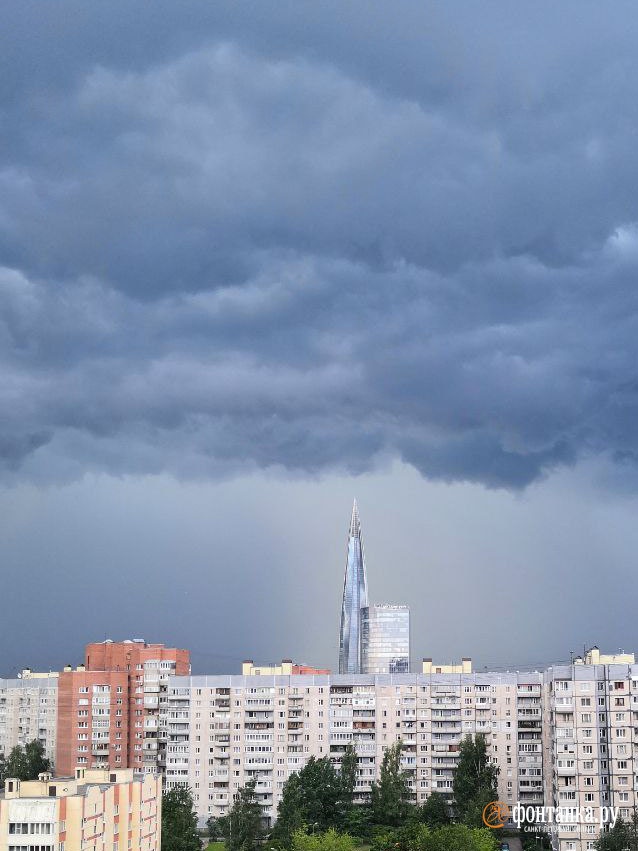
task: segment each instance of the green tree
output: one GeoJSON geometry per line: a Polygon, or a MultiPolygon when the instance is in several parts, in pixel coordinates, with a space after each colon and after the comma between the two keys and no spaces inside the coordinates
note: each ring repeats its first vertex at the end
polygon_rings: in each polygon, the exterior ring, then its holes
{"type": "Polygon", "coordinates": [[[305,830],[298,830],[293,834],[291,846],[293,851],[354,851],[355,847],[355,841],[347,834],[337,832],[334,828],[330,828],[329,830],[323,833],[318,833],[310,834],[305,830]]]}
{"type": "Polygon", "coordinates": [[[465,825],[456,824],[442,827],[432,832],[431,836],[422,847],[422,851],[496,851],[499,844],[494,831],[487,828],[473,829],[465,825]]]}
{"type": "Polygon", "coordinates": [[[162,820],[161,851],[200,851],[201,843],[197,828],[197,816],[194,810],[192,795],[189,786],[181,786],[164,792],[162,800],[162,820]]]}
{"type": "Polygon", "coordinates": [[[358,763],[357,755],[352,743],[348,743],[342,756],[339,775],[341,790],[341,799],[346,809],[352,806],[356,784],[358,763]]]}
{"type": "Polygon", "coordinates": [[[312,832],[322,832],[334,827],[338,827],[343,818],[343,808],[341,804],[343,792],[341,779],[329,757],[318,758],[311,756],[305,766],[286,781],[278,808],[277,822],[272,834],[272,839],[287,849],[291,847],[293,834],[304,826],[312,832]]]}
{"type": "Polygon", "coordinates": [[[49,760],[45,756],[45,751],[43,743],[37,739],[35,739],[25,745],[25,757],[27,765],[28,779],[37,779],[39,774],[50,771],[51,765],[49,760]]]}
{"type": "Polygon", "coordinates": [[[383,756],[378,783],[373,781],[371,792],[371,805],[373,822],[380,825],[397,826],[402,824],[409,815],[411,808],[410,800],[411,796],[405,773],[401,768],[400,762],[402,749],[402,744],[400,740],[393,745],[386,749],[383,756]]]}
{"type": "Polygon", "coordinates": [[[16,778],[20,780],[29,780],[29,767],[26,755],[23,746],[17,745],[12,749],[6,762],[5,772],[6,777],[12,778],[16,778]]]}
{"type": "Polygon", "coordinates": [[[446,802],[442,795],[436,792],[432,792],[420,808],[418,814],[419,820],[432,829],[449,824],[451,820],[448,807],[446,802]]]}
{"type": "Polygon", "coordinates": [[[293,835],[303,827],[305,822],[305,799],[303,785],[298,772],[288,778],[283,787],[281,796],[277,811],[277,819],[271,835],[273,840],[286,848],[291,848],[293,835]]]}
{"type": "Polygon", "coordinates": [[[4,785],[4,781],[6,777],[6,767],[7,761],[4,753],[0,753],[0,791],[2,790],[4,785]]]}
{"type": "Polygon", "coordinates": [[[341,820],[340,827],[342,831],[360,839],[368,839],[370,834],[370,808],[365,805],[354,805],[354,804],[346,810],[341,820]]]}
{"type": "Polygon", "coordinates": [[[599,838],[595,844],[595,848],[599,851],[638,851],[638,815],[634,810],[630,823],[624,821],[619,817],[613,827],[601,833],[599,838]]]}
{"type": "Polygon", "coordinates": [[[262,809],[256,797],[255,791],[256,781],[253,779],[235,793],[232,806],[221,824],[225,844],[228,851],[253,851],[258,845],[263,833],[262,824],[262,809]]]}
{"type": "Polygon", "coordinates": [[[352,743],[348,743],[342,756],[339,773],[340,791],[340,796],[338,804],[339,815],[336,827],[352,836],[367,837],[369,829],[369,810],[367,806],[358,806],[354,804],[354,797],[356,786],[358,767],[358,760],[355,748],[352,743]]]}
{"type": "Polygon", "coordinates": [[[481,829],[470,828],[465,825],[448,825],[432,830],[423,823],[411,823],[402,828],[379,835],[372,842],[371,851],[496,851],[499,843],[493,831],[485,828],[481,829]]]}
{"type": "Polygon", "coordinates": [[[206,823],[209,839],[211,842],[216,841],[223,837],[223,818],[216,818],[212,816],[207,819],[206,823]]]}
{"type": "Polygon", "coordinates": [[[381,832],[374,837],[371,844],[371,851],[419,851],[428,846],[428,842],[431,835],[430,829],[425,824],[415,821],[409,821],[406,825],[400,828],[381,832]]]}
{"type": "Polygon", "coordinates": [[[0,767],[0,773],[2,781],[7,777],[13,777],[23,781],[38,779],[39,774],[50,770],[50,762],[44,755],[44,746],[39,740],[35,739],[23,746],[17,745],[11,750],[8,760],[2,757],[3,763],[0,767]]]}
{"type": "Polygon", "coordinates": [[[486,804],[497,799],[497,789],[498,767],[491,763],[488,755],[485,735],[479,734],[474,738],[469,735],[462,740],[458,762],[454,777],[453,788],[457,815],[462,822],[471,827],[478,827],[482,825],[482,812],[486,804]]]}

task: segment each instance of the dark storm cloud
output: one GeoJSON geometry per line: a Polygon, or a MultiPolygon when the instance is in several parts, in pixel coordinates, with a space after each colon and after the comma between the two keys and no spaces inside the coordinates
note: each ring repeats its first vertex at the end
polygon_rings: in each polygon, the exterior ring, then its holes
{"type": "Polygon", "coordinates": [[[362,470],[398,455],[428,476],[518,487],[586,453],[608,453],[632,467],[636,459],[638,207],[636,10],[630,5],[605,9],[586,3],[513,8],[515,4],[406,5],[260,4],[258,10],[232,5],[141,6],[8,4],[1,113],[6,132],[0,171],[0,453],[8,477],[67,479],[94,470],[212,476],[277,465],[291,471],[362,470]]]}

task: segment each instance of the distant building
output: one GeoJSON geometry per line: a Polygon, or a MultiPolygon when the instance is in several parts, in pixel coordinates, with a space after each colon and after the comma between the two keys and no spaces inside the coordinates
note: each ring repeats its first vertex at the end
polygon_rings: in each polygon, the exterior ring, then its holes
{"type": "Polygon", "coordinates": [[[0,794],[0,851],[98,851],[114,849],[124,851],[160,851],[161,829],[161,778],[156,775],[135,775],[133,770],[89,770],[80,768],[70,777],[54,777],[43,773],[36,781],[21,781],[10,778],[5,781],[5,791],[0,794]]]}
{"type": "Polygon", "coordinates": [[[354,499],[348,537],[348,548],[344,579],[340,627],[339,650],[339,674],[380,673],[404,673],[409,671],[410,661],[409,607],[386,604],[368,605],[367,576],[361,527],[357,504],[354,499]]]}
{"type": "Polygon", "coordinates": [[[410,616],[409,607],[404,605],[375,604],[364,608],[362,612],[362,656],[361,673],[368,674],[399,673],[408,673],[410,668],[410,616]]]}
{"type": "Polygon", "coordinates": [[[253,660],[245,660],[242,664],[242,675],[246,676],[257,675],[310,675],[314,674],[321,675],[331,674],[330,669],[323,669],[301,664],[294,663],[292,660],[285,659],[278,665],[263,665],[255,666],[253,660]]]}
{"type": "Polygon", "coordinates": [[[186,675],[190,673],[189,651],[166,647],[162,644],[148,644],[141,639],[119,642],[108,641],[86,645],[85,663],[72,671],[68,666],[60,675],[58,682],[58,727],[55,765],[58,773],[71,775],[77,766],[89,768],[133,768],[139,771],[156,772],[159,762],[158,724],[160,689],[170,675],[186,675]]]}
{"type": "Polygon", "coordinates": [[[585,651],[583,658],[579,656],[574,659],[574,664],[579,665],[599,665],[622,664],[627,664],[631,665],[635,664],[635,655],[632,653],[625,653],[621,651],[617,654],[602,654],[597,646],[585,651]]]}
{"type": "Polygon", "coordinates": [[[29,668],[24,668],[18,675],[18,679],[47,679],[56,678],[59,676],[59,672],[55,671],[43,672],[37,672],[33,671],[29,668]]]}
{"type": "Polygon", "coordinates": [[[362,654],[361,639],[362,611],[368,604],[366,571],[362,536],[356,499],[353,506],[348,538],[348,548],[344,579],[340,628],[339,655],[339,674],[355,674],[361,672],[361,660],[362,654]]]}
{"type": "Polygon", "coordinates": [[[472,673],[472,659],[464,656],[458,664],[442,664],[434,663],[431,658],[424,658],[422,661],[422,674],[467,674],[472,673]]]}
{"type": "Polygon", "coordinates": [[[31,677],[21,677],[13,679],[0,679],[0,753],[8,757],[12,749],[18,745],[23,746],[37,738],[44,747],[45,755],[53,765],[56,757],[57,710],[58,674],[47,676],[35,674],[31,677]]]}

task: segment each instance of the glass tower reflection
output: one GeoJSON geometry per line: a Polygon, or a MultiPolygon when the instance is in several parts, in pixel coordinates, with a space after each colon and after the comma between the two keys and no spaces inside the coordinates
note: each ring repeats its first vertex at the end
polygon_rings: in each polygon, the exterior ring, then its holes
{"type": "Polygon", "coordinates": [[[353,506],[348,539],[348,551],[345,571],[341,617],[339,653],[339,674],[356,674],[362,672],[362,610],[368,606],[367,593],[367,581],[362,538],[356,499],[353,506]]]}
{"type": "Polygon", "coordinates": [[[410,626],[409,607],[404,605],[376,604],[364,609],[362,613],[362,637],[361,672],[367,674],[408,673],[410,669],[410,626]]]}

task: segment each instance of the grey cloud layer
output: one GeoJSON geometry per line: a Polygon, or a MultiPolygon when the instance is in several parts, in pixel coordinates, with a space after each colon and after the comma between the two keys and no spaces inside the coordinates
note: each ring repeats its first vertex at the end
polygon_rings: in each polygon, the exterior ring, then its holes
{"type": "MultiPolygon", "coordinates": [[[[98,39],[101,12],[56,20],[57,33],[37,29],[45,75],[31,45],[10,57],[13,86],[1,103],[8,130],[0,168],[0,454],[6,477],[69,478],[93,468],[126,473],[167,470],[186,476],[215,476],[277,464],[291,471],[364,470],[396,454],[429,476],[517,487],[587,452],[605,452],[632,466],[636,457],[638,232],[635,86],[638,70],[631,37],[638,27],[636,10],[601,21],[594,5],[578,4],[579,19],[530,17],[525,22],[494,13],[476,22],[470,5],[454,19],[429,6],[430,19],[376,4],[368,20],[354,3],[337,19],[328,3],[303,22],[272,10],[258,24],[220,4],[217,16],[185,3],[192,17],[171,23],[168,6],[156,21],[130,19],[98,39]],[[127,22],[134,34],[147,24],[149,39],[135,54],[121,48],[127,22]]],[[[25,23],[11,6],[16,33],[25,23]]]]}

